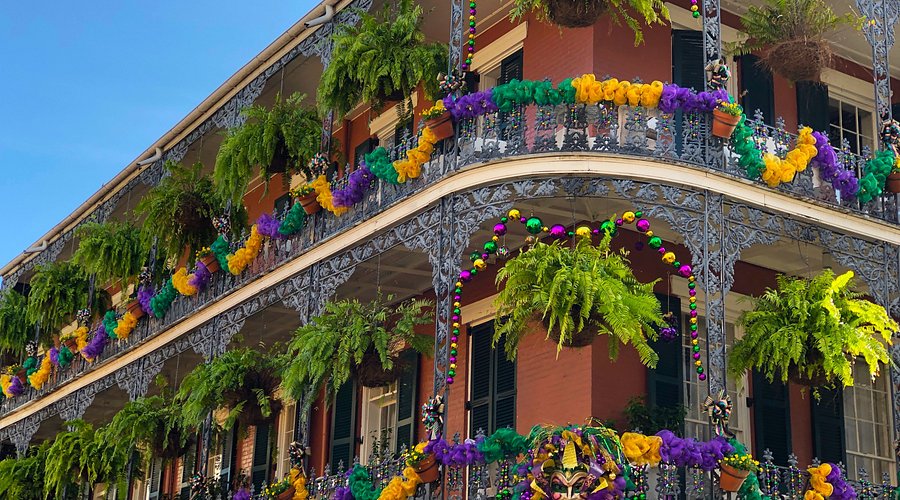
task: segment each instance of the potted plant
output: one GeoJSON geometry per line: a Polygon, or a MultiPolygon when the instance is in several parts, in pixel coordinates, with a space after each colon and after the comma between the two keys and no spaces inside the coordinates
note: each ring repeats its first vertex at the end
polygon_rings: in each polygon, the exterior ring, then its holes
{"type": "Polygon", "coordinates": [[[712,133],[715,137],[726,139],[730,138],[740,120],[743,113],[742,107],[737,102],[727,102],[723,101],[713,110],[712,133]]]}
{"type": "MultiPolygon", "coordinates": [[[[27,301],[26,320],[30,323],[41,325],[42,337],[40,342],[44,345],[49,345],[49,334],[74,321],[76,312],[88,305],[90,284],[86,272],[79,265],[69,262],[55,262],[40,266],[30,281],[31,289],[27,301]]],[[[109,308],[109,296],[103,289],[95,289],[90,311],[96,314],[109,308]]]]}
{"type": "Polygon", "coordinates": [[[719,464],[720,468],[719,487],[721,490],[729,492],[738,492],[746,479],[751,473],[756,473],[759,469],[759,463],[749,454],[735,454],[723,457],[719,464]]]}
{"type": "Polygon", "coordinates": [[[728,365],[730,373],[736,377],[751,369],[756,370],[772,380],[776,377],[786,383],[789,379],[814,388],[839,384],[846,386],[853,385],[853,365],[860,356],[873,376],[879,373],[880,365],[889,363],[891,359],[887,346],[898,329],[898,325],[881,306],[869,302],[851,290],[853,273],[848,272],[836,277],[831,270],[826,270],[812,279],[778,276],[776,289],[767,289],[765,293],[754,300],[754,308],[740,315],[739,322],[744,328],[744,336],[735,343],[729,354],[728,365]]]}
{"type": "Polygon", "coordinates": [[[320,173],[311,171],[307,162],[321,149],[322,123],[315,110],[302,106],[305,94],[295,93],[284,101],[279,94],[270,110],[256,104],[242,111],[248,119],[242,125],[229,131],[217,154],[214,175],[216,188],[223,199],[231,199],[234,205],[240,205],[248,185],[258,172],[267,184],[274,173],[300,173],[310,180],[320,173]]]}
{"type": "Polygon", "coordinates": [[[45,473],[44,490],[48,497],[64,498],[66,489],[71,485],[92,485],[99,483],[115,484],[126,477],[133,444],[122,436],[114,435],[105,428],[95,430],[90,424],[77,420],[66,423],[69,429],[56,435],[48,450],[45,465],[45,473]]]}
{"type": "Polygon", "coordinates": [[[512,20],[519,20],[532,11],[536,12],[539,19],[546,20],[563,27],[575,28],[591,26],[602,16],[608,13],[616,24],[624,23],[635,33],[635,46],[643,42],[643,35],[640,25],[640,18],[648,25],[655,23],[664,24],[664,21],[669,19],[669,12],[662,0],[515,0],[515,4],[510,14],[512,20]],[[636,19],[632,14],[638,14],[636,19]]]}
{"type": "Polygon", "coordinates": [[[607,233],[595,246],[589,238],[581,238],[571,247],[559,240],[547,244],[539,241],[499,268],[496,280],[498,287],[503,286],[495,301],[496,313],[494,342],[504,335],[507,354],[511,359],[515,357],[520,340],[530,332],[537,330],[536,321],[542,322],[547,332],[547,337],[555,342],[558,350],[564,347],[582,347],[590,344],[599,335],[610,335],[609,356],[615,360],[620,344],[633,344],[645,366],[655,367],[658,357],[647,341],[656,337],[655,327],[664,325],[660,304],[653,292],[654,283],[641,283],[634,276],[625,251],[615,252],[610,247],[610,237],[607,233]]]}
{"type": "Polygon", "coordinates": [[[761,6],[750,6],[740,20],[748,39],[738,44],[737,51],[740,55],[760,50],[760,63],[771,71],[791,81],[818,81],[823,68],[827,67],[832,57],[831,45],[824,36],[843,25],[856,23],[853,15],[837,16],[825,0],[765,0],[761,6]]]}
{"type": "Polygon", "coordinates": [[[195,261],[202,262],[209,272],[212,273],[218,272],[221,268],[220,263],[210,247],[206,246],[199,249],[195,255],[195,261]]]}
{"type": "Polygon", "coordinates": [[[447,67],[446,48],[442,43],[428,43],[421,29],[422,19],[422,8],[409,0],[401,0],[386,5],[380,17],[363,12],[359,23],[355,26],[341,25],[333,36],[332,59],[323,73],[317,93],[318,104],[322,113],[332,109],[340,118],[361,103],[368,103],[376,111],[381,110],[386,102],[404,100],[420,83],[424,85],[426,97],[430,99],[438,93],[437,75],[447,67]]]}
{"type": "Polygon", "coordinates": [[[403,458],[406,465],[414,468],[422,483],[431,483],[438,480],[440,471],[434,453],[425,453],[424,449],[427,443],[418,443],[415,447],[411,448],[404,453],[403,458]]]}
{"type": "MultiPolygon", "coordinates": [[[[136,208],[135,213],[142,218],[142,233],[146,242],[156,242],[160,256],[171,264],[178,261],[184,254],[186,249],[193,254],[193,250],[203,247],[216,239],[218,233],[212,222],[213,218],[225,212],[228,202],[226,198],[217,193],[211,179],[202,173],[202,165],[198,162],[191,167],[187,167],[168,161],[165,166],[170,175],[166,176],[141,199],[136,208]]],[[[231,230],[234,235],[239,234],[246,224],[246,213],[243,208],[243,204],[239,203],[231,206],[230,219],[231,230]]]]}
{"type": "Polygon", "coordinates": [[[109,432],[134,443],[141,452],[144,464],[149,464],[151,459],[155,457],[168,461],[183,455],[190,445],[193,435],[181,423],[181,407],[176,405],[172,395],[164,388],[161,395],[138,398],[125,404],[125,406],[115,414],[108,425],[109,432]]]}
{"type": "Polygon", "coordinates": [[[422,117],[425,121],[425,126],[431,129],[435,135],[437,142],[446,139],[454,135],[454,127],[451,119],[451,115],[447,113],[444,104],[442,100],[438,100],[432,107],[425,109],[422,113],[422,117]]]}
{"type": "Polygon", "coordinates": [[[261,498],[269,500],[289,500],[293,498],[296,489],[291,485],[289,476],[282,479],[282,480],[266,485],[261,493],[261,498]]]}
{"type": "Polygon", "coordinates": [[[286,359],[285,354],[265,353],[247,348],[228,351],[209,362],[197,366],[181,383],[175,399],[181,407],[183,424],[189,427],[198,427],[210,411],[222,411],[224,415],[222,426],[225,431],[233,428],[236,423],[242,428],[271,422],[278,414],[282,406],[281,401],[275,397],[275,392],[282,382],[281,376],[286,359]]]}
{"type": "MultiPolygon", "coordinates": [[[[140,230],[131,224],[113,221],[103,223],[89,222],[77,228],[78,246],[71,261],[81,266],[88,274],[94,274],[99,283],[118,285],[124,296],[128,294],[128,286],[133,284],[140,272],[149,250],[146,241],[142,238],[140,230]]],[[[132,299],[126,307],[137,319],[144,315],[136,299],[132,299]]]]}
{"type": "Polygon", "coordinates": [[[19,359],[24,353],[26,343],[33,338],[35,330],[34,325],[28,321],[26,316],[27,304],[26,298],[14,289],[6,288],[0,292],[0,354],[10,354],[19,359]]]}
{"type": "Polygon", "coordinates": [[[0,461],[0,492],[5,492],[7,498],[23,500],[45,500],[44,492],[45,464],[50,441],[46,441],[39,446],[31,447],[24,457],[19,458],[13,457],[0,461]]]}
{"type": "Polygon", "coordinates": [[[342,384],[354,376],[361,385],[368,387],[383,386],[395,381],[403,367],[399,360],[399,354],[407,344],[420,353],[428,353],[433,343],[433,337],[416,333],[415,326],[430,323],[432,316],[433,302],[413,298],[400,304],[391,304],[393,297],[379,297],[368,303],[362,303],[357,300],[344,300],[326,303],[325,312],[297,330],[289,346],[289,362],[285,371],[283,386],[286,394],[298,402],[309,390],[316,394],[324,386],[329,395],[334,396],[342,384]]]}

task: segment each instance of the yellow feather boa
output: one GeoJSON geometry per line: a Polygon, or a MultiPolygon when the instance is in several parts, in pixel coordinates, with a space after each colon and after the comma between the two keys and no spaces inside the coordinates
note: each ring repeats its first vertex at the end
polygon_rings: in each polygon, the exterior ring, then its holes
{"type": "Polygon", "coordinates": [[[295,488],[295,492],[291,500],[308,500],[309,496],[309,493],[306,487],[306,477],[296,468],[292,468],[290,471],[290,483],[295,488]]]}
{"type": "Polygon", "coordinates": [[[663,89],[663,83],[659,81],[654,81],[650,84],[632,83],[628,81],[620,81],[614,78],[598,82],[594,74],[585,74],[580,77],[574,78],[571,83],[576,90],[576,102],[584,104],[595,104],[602,101],[613,102],[616,106],[628,105],[633,107],[640,106],[647,108],[654,108],[658,105],[663,89]]]}
{"type": "Polygon", "coordinates": [[[28,378],[30,385],[34,388],[40,390],[50,377],[52,370],[52,365],[49,354],[48,352],[43,358],[39,369],[28,378]]]}
{"type": "Polygon", "coordinates": [[[822,500],[829,497],[833,494],[833,485],[827,482],[827,476],[831,473],[832,469],[830,464],[826,463],[816,467],[810,467],[808,471],[810,475],[810,489],[805,492],[804,500],[822,500]]]}
{"type": "Polygon", "coordinates": [[[658,436],[648,436],[636,433],[626,432],[622,434],[620,440],[626,457],[631,464],[639,466],[642,465],[649,465],[654,468],[661,461],[660,452],[660,447],[662,444],[662,438],[658,436]]]}
{"type": "Polygon", "coordinates": [[[12,376],[8,374],[0,375],[0,389],[2,389],[3,394],[8,398],[12,398],[13,396],[8,390],[11,383],[12,376]]]}
{"type": "Polygon", "coordinates": [[[310,184],[317,194],[317,200],[322,207],[337,216],[343,215],[348,209],[348,207],[335,207],[333,203],[333,197],[330,185],[325,176],[326,175],[320,175],[310,184]]]}
{"type": "Polygon", "coordinates": [[[126,340],[137,324],[137,320],[131,312],[126,312],[120,320],[114,332],[117,338],[121,340],[126,340]]]}
{"type": "Polygon", "coordinates": [[[89,332],[88,328],[83,326],[78,328],[74,333],[74,337],[76,341],[76,348],[80,353],[88,343],[87,337],[89,332]]]}
{"type": "Polygon", "coordinates": [[[413,467],[407,466],[403,472],[403,476],[395,476],[381,492],[377,500],[404,500],[416,493],[416,489],[421,480],[413,467]]]}
{"type": "Polygon", "coordinates": [[[237,250],[233,254],[226,256],[230,274],[237,275],[244,271],[256,257],[261,249],[262,241],[262,237],[259,233],[255,224],[251,228],[251,232],[243,247],[237,250]]]}
{"type": "Polygon", "coordinates": [[[812,128],[805,127],[800,130],[796,147],[787,153],[784,161],[771,153],[764,154],[763,158],[765,165],[765,169],[762,174],[762,178],[770,187],[775,188],[781,183],[792,182],[797,172],[805,171],[811,159],[815,157],[818,152],[815,146],[816,141],[812,134],[812,128]]]}
{"type": "Polygon", "coordinates": [[[186,267],[181,267],[176,273],[172,275],[172,283],[175,289],[181,294],[187,296],[191,296],[197,293],[197,288],[189,284],[190,275],[188,273],[186,267]]]}
{"type": "Polygon", "coordinates": [[[421,174],[421,166],[429,161],[434,149],[434,145],[437,140],[436,136],[432,130],[426,126],[422,130],[417,143],[417,147],[406,152],[407,159],[394,161],[393,166],[398,174],[398,182],[403,183],[408,179],[413,179],[418,178],[421,174]]]}

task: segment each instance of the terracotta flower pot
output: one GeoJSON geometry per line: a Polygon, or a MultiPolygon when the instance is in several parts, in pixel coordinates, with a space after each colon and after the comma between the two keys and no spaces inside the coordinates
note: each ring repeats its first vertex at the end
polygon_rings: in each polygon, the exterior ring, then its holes
{"type": "Polygon", "coordinates": [[[133,299],[127,306],[127,311],[137,320],[144,316],[144,312],[140,305],[139,301],[133,299]]]}
{"type": "Polygon", "coordinates": [[[900,192],[900,172],[892,172],[887,178],[886,184],[886,188],[888,192],[896,194],[900,192]]]}
{"type": "Polygon", "coordinates": [[[416,465],[415,470],[420,479],[424,483],[431,483],[437,481],[439,477],[439,467],[433,454],[429,454],[416,465]]]}
{"type": "Polygon", "coordinates": [[[200,260],[206,266],[210,273],[215,273],[221,269],[220,264],[218,260],[214,254],[207,254],[200,260]]]}
{"type": "Polygon", "coordinates": [[[73,354],[78,352],[77,351],[77,341],[73,336],[72,338],[68,338],[62,341],[62,344],[69,348],[69,349],[73,354]]]}
{"type": "Polygon", "coordinates": [[[425,125],[430,128],[435,135],[438,141],[444,140],[453,136],[454,132],[453,122],[449,113],[444,113],[444,114],[436,118],[426,120],[425,125]]]}
{"type": "Polygon", "coordinates": [[[290,486],[288,489],[281,493],[277,495],[276,499],[279,500],[291,500],[293,497],[296,491],[294,486],[290,486]]]}
{"type": "Polygon", "coordinates": [[[25,369],[20,369],[17,373],[16,375],[23,384],[27,384],[27,374],[25,369]]]}
{"type": "Polygon", "coordinates": [[[298,199],[307,215],[313,215],[321,210],[321,206],[317,200],[318,195],[315,191],[306,195],[300,196],[298,199]]]}
{"type": "Polygon", "coordinates": [[[725,113],[719,109],[715,109],[713,112],[713,119],[712,134],[717,137],[725,139],[730,138],[740,120],[741,115],[736,116],[725,113]]]}
{"type": "Polygon", "coordinates": [[[761,63],[770,70],[793,82],[802,81],[818,81],[822,70],[830,63],[832,56],[830,45],[823,39],[815,39],[800,38],[798,39],[786,40],[772,46],[764,53],[761,63]]]}
{"type": "Polygon", "coordinates": [[[608,2],[605,0],[547,0],[548,16],[552,22],[561,26],[573,28],[586,27],[593,25],[608,9],[608,2]]]}
{"type": "Polygon", "coordinates": [[[743,483],[750,473],[750,471],[736,469],[726,464],[722,463],[719,468],[721,472],[719,481],[719,486],[721,490],[729,492],[738,492],[743,483]]]}

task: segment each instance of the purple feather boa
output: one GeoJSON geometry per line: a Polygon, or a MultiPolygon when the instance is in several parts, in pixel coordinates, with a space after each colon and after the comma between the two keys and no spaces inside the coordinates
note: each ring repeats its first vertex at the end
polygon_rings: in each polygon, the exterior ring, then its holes
{"type": "Polygon", "coordinates": [[[81,351],[84,356],[88,359],[93,359],[102,354],[109,339],[104,325],[101,324],[95,332],[89,343],[81,351]]]}
{"type": "Polygon", "coordinates": [[[200,291],[204,290],[208,285],[211,278],[211,274],[207,266],[201,261],[197,261],[191,277],[188,281],[188,284],[196,288],[200,291]]]}
{"type": "Polygon", "coordinates": [[[49,350],[49,354],[52,365],[58,367],[59,365],[59,352],[58,348],[54,347],[53,347],[49,350]]]}
{"type": "Polygon", "coordinates": [[[280,226],[280,222],[270,214],[265,213],[260,215],[256,222],[258,234],[274,239],[280,239],[284,237],[278,230],[280,226]]]}
{"type": "Polygon", "coordinates": [[[242,488],[233,494],[232,499],[235,500],[251,500],[250,494],[249,492],[246,488],[242,488]]]}
{"type": "Polygon", "coordinates": [[[360,167],[348,175],[347,186],[333,191],[333,203],[335,207],[349,207],[358,203],[364,198],[365,194],[370,188],[375,177],[374,175],[363,162],[360,167]]]}
{"type": "Polygon", "coordinates": [[[12,376],[11,379],[10,384],[7,390],[13,396],[17,396],[21,395],[24,391],[24,386],[18,376],[12,376]]]}
{"type": "Polygon", "coordinates": [[[451,445],[439,438],[429,441],[424,450],[425,453],[434,453],[436,461],[446,466],[468,466],[485,463],[485,457],[478,449],[478,442],[471,439],[467,439],[462,443],[451,445]]]}
{"type": "Polygon", "coordinates": [[[733,452],[733,447],[723,437],[718,436],[709,441],[699,442],[691,438],[680,438],[668,430],[663,430],[656,434],[662,438],[663,442],[660,448],[660,456],[664,462],[671,463],[679,467],[698,467],[707,471],[715,470],[723,457],[733,452]]]}
{"type": "Polygon", "coordinates": [[[712,112],[722,101],[729,102],[728,92],[722,89],[711,92],[704,91],[697,93],[691,89],[681,87],[675,84],[666,84],[663,89],[658,106],[660,111],[667,114],[671,114],[680,109],[686,112],[712,112]]]}
{"type": "Polygon", "coordinates": [[[497,105],[494,102],[492,96],[492,89],[487,90],[461,96],[455,100],[450,95],[443,100],[445,108],[450,112],[454,120],[469,119],[498,111],[497,105]]]}
{"type": "Polygon", "coordinates": [[[336,489],[333,496],[333,500],[353,500],[353,497],[350,488],[342,486],[336,489]]]}
{"type": "Polygon", "coordinates": [[[855,197],[859,189],[858,179],[853,171],[846,169],[840,161],[834,148],[829,143],[829,138],[820,132],[814,131],[812,135],[816,141],[815,146],[818,152],[812,161],[818,168],[823,181],[831,183],[834,189],[841,193],[841,197],[845,199],[855,197]]]}
{"type": "Polygon", "coordinates": [[[831,469],[831,473],[826,477],[827,482],[833,486],[833,494],[828,498],[835,500],[855,500],[857,497],[855,490],[850,486],[844,478],[840,468],[837,464],[830,463],[831,469]]]}
{"type": "Polygon", "coordinates": [[[141,308],[145,314],[152,314],[152,309],[150,303],[155,293],[152,285],[142,285],[138,291],[137,297],[141,308]]]}

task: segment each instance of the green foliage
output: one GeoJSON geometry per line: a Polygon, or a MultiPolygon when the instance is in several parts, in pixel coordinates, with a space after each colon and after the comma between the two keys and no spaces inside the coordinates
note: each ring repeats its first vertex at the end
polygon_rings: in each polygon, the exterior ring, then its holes
{"type": "MultiPolygon", "coordinates": [[[[225,213],[228,199],[217,192],[210,177],[202,173],[202,164],[196,163],[190,168],[167,161],[165,166],[170,174],[164,178],[143,197],[136,208],[136,215],[145,217],[142,226],[142,233],[145,243],[151,244],[156,240],[160,254],[170,263],[177,261],[187,248],[190,254],[215,240],[218,234],[212,224],[212,219],[225,213]]],[[[246,224],[246,215],[241,202],[231,207],[231,218],[232,232],[239,233],[246,224]]]]}
{"type": "Polygon", "coordinates": [[[683,432],[684,420],[687,414],[687,408],[683,405],[671,406],[647,405],[643,397],[634,397],[629,400],[624,412],[630,430],[640,429],[644,435],[653,435],[665,428],[679,434],[683,432]]]}
{"type": "Polygon", "coordinates": [[[79,239],[78,247],[73,256],[72,261],[80,266],[89,274],[95,274],[99,284],[114,283],[118,284],[124,289],[140,272],[148,253],[149,248],[141,237],[140,230],[128,223],[116,222],[107,222],[103,223],[89,222],[79,227],[76,234],[79,239]]]}
{"type": "Polygon", "coordinates": [[[0,461],[0,493],[4,494],[4,498],[23,500],[43,500],[43,494],[45,471],[45,463],[50,442],[45,442],[40,446],[31,448],[26,456],[22,458],[8,458],[0,461]]]}
{"type": "MultiPolygon", "coordinates": [[[[572,1],[597,2],[605,2],[608,6],[608,12],[613,22],[620,26],[623,22],[635,33],[635,47],[643,42],[643,33],[641,28],[640,19],[649,26],[654,23],[665,24],[664,21],[669,19],[669,12],[663,0],[574,0],[572,1]]],[[[547,0],[515,0],[515,4],[510,14],[510,18],[515,21],[521,19],[529,13],[533,11],[537,13],[539,19],[545,21],[549,19],[547,0]]]]}
{"type": "Polygon", "coordinates": [[[62,494],[69,485],[104,483],[116,483],[126,476],[128,461],[134,444],[125,437],[111,433],[108,428],[94,429],[91,425],[79,420],[66,423],[72,429],[58,434],[48,449],[45,464],[44,489],[47,495],[54,498],[62,498],[62,494]]]}
{"type": "Polygon", "coordinates": [[[277,402],[274,394],[281,382],[281,375],[287,360],[286,354],[266,353],[247,348],[242,348],[229,351],[207,363],[199,365],[184,378],[175,397],[182,410],[182,422],[185,427],[196,427],[202,423],[208,412],[221,409],[229,411],[222,428],[230,430],[242,415],[249,415],[257,411],[265,418],[275,418],[277,402]]]}
{"type": "Polygon", "coordinates": [[[851,290],[853,273],[849,272],[836,277],[831,270],[826,270],[811,280],[782,276],[777,278],[777,289],[769,289],[755,300],[755,308],[740,315],[739,322],[744,328],[744,336],[736,342],[729,355],[728,362],[729,372],[737,378],[750,368],[764,374],[770,381],[777,378],[785,383],[792,374],[805,379],[825,379],[831,386],[838,382],[845,386],[853,385],[853,366],[858,356],[863,358],[873,376],[879,372],[879,363],[888,363],[891,359],[886,346],[890,344],[892,335],[898,331],[898,325],[887,313],[883,307],[861,299],[861,295],[851,290]]]}
{"type": "MultiPolygon", "coordinates": [[[[90,284],[86,272],[79,266],[70,262],[55,262],[40,266],[30,281],[31,288],[27,302],[26,322],[40,325],[45,335],[42,341],[46,343],[49,333],[57,330],[72,321],[77,311],[88,306],[90,284]]],[[[95,288],[94,301],[90,308],[95,314],[109,308],[109,295],[103,291],[95,288]]]]}
{"type": "Polygon", "coordinates": [[[528,324],[535,316],[542,319],[548,324],[548,339],[551,333],[559,333],[558,350],[589,325],[597,328],[599,334],[613,336],[609,343],[609,354],[612,359],[617,358],[619,343],[634,345],[643,364],[654,367],[659,357],[648,344],[648,338],[656,338],[655,326],[663,325],[660,303],[653,293],[654,282],[643,284],[634,277],[625,251],[615,252],[610,249],[610,236],[606,235],[595,247],[589,238],[581,238],[572,249],[557,241],[550,244],[539,242],[522,252],[499,269],[496,280],[498,287],[505,284],[495,300],[496,314],[494,343],[505,335],[507,356],[513,360],[521,340],[528,332],[528,324]]]}
{"type": "Polygon", "coordinates": [[[761,6],[751,5],[740,20],[744,31],[749,38],[737,46],[735,51],[739,54],[745,54],[789,40],[820,40],[826,34],[844,25],[858,24],[858,20],[851,14],[844,16],[837,16],[825,0],[765,0],[761,6]]]}
{"type": "Polygon", "coordinates": [[[298,92],[283,101],[279,95],[271,109],[256,105],[244,110],[247,120],[242,126],[229,131],[217,154],[214,175],[216,188],[223,199],[231,199],[235,205],[239,205],[250,181],[254,176],[254,167],[258,167],[260,175],[268,182],[273,174],[270,167],[276,154],[287,154],[289,165],[288,170],[303,174],[308,181],[323,172],[312,172],[307,163],[320,150],[322,131],[321,121],[315,111],[300,105],[306,96],[298,92]]]}
{"type": "Polygon", "coordinates": [[[0,354],[12,354],[17,357],[22,357],[26,343],[33,338],[35,330],[34,323],[27,321],[27,301],[25,297],[13,289],[7,288],[0,292],[0,354]]]}
{"type": "Polygon", "coordinates": [[[289,346],[289,363],[285,371],[283,385],[286,395],[298,401],[308,392],[317,393],[324,386],[332,398],[343,383],[350,379],[353,369],[362,362],[364,355],[375,352],[385,370],[392,369],[396,356],[405,343],[421,353],[430,353],[434,341],[430,336],[414,333],[415,326],[429,323],[433,316],[433,302],[426,300],[412,299],[397,305],[391,304],[392,296],[380,297],[368,303],[362,303],[357,300],[344,300],[326,303],[325,312],[297,330],[289,346]]]}
{"type": "Polygon", "coordinates": [[[446,46],[440,43],[426,43],[425,36],[421,29],[423,11],[421,6],[413,4],[412,0],[400,0],[387,4],[379,17],[363,12],[359,24],[355,26],[342,26],[333,36],[332,60],[323,73],[317,93],[318,103],[321,111],[333,110],[341,117],[362,102],[369,103],[376,111],[382,108],[386,97],[399,94],[405,97],[420,83],[424,83],[425,95],[430,99],[438,93],[438,74],[447,69],[446,46]]]}
{"type": "Polygon", "coordinates": [[[170,395],[142,397],[128,403],[114,416],[108,425],[108,432],[136,445],[140,449],[144,464],[147,465],[154,456],[167,455],[162,458],[171,458],[187,444],[187,433],[181,425],[181,407],[175,404],[174,400],[170,395]]]}

